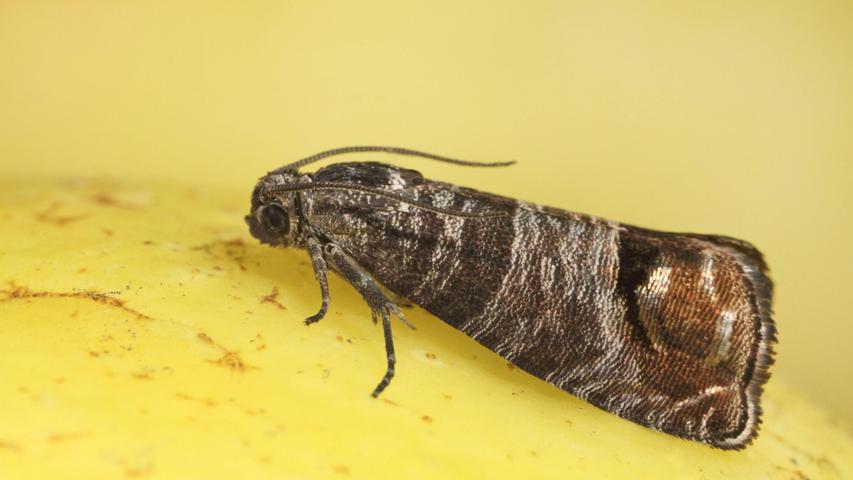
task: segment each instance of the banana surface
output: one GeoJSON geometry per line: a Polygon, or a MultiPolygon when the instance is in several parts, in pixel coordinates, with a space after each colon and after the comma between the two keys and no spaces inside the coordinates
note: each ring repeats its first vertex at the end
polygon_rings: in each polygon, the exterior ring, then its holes
{"type": "Polygon", "coordinates": [[[853,442],[842,427],[798,393],[774,377],[764,397],[764,423],[757,441],[743,452],[725,452],[651,431],[595,408],[523,372],[425,312],[410,307],[405,314],[419,328],[414,331],[395,323],[399,367],[391,387],[377,400],[369,394],[384,370],[383,335],[354,291],[337,278],[331,278],[332,305],[328,317],[307,328],[301,321],[319,308],[319,292],[306,252],[266,248],[250,238],[242,219],[248,208],[248,192],[189,188],[176,185],[58,180],[6,179],[0,187],[0,479],[95,478],[342,478],[609,478],[614,479],[853,478],[853,442]]]}

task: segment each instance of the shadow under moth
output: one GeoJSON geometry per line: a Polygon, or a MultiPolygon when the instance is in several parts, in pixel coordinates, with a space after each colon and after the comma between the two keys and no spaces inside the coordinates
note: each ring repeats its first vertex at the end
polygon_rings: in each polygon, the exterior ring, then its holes
{"type": "Polygon", "coordinates": [[[377,397],[392,379],[396,362],[391,327],[391,316],[408,323],[396,304],[385,294],[381,286],[427,310],[527,372],[601,408],[652,429],[724,449],[741,449],[753,441],[760,422],[760,396],[772,362],[775,327],[771,315],[772,285],[761,253],[747,242],[723,236],[659,232],[426,179],[417,171],[374,162],[335,163],[309,174],[298,171],[301,167],[334,155],[362,152],[394,153],[471,166],[500,166],[512,163],[472,163],[402,148],[362,146],[329,150],[279,168],[262,177],[253,191],[250,214],[246,218],[251,234],[266,245],[302,248],[309,252],[322,295],[320,311],[305,320],[307,325],[321,320],[329,306],[327,270],[335,271],[358,291],[371,309],[373,321],[382,321],[387,357],[387,371],[372,394],[377,397]]]}

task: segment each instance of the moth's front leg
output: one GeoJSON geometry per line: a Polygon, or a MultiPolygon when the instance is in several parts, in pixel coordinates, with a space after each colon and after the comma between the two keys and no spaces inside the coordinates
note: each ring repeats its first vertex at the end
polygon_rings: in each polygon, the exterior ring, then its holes
{"type": "Polygon", "coordinates": [[[396,305],[386,297],[371,276],[339,247],[333,244],[326,244],[323,250],[332,267],[352,285],[359,292],[370,308],[374,323],[379,316],[382,320],[385,342],[387,362],[387,371],[372,393],[375,398],[387,387],[394,375],[396,359],[394,349],[390,318],[393,314],[414,329],[414,327],[406,321],[402,313],[396,305]]]}
{"type": "Polygon", "coordinates": [[[320,286],[322,298],[322,304],[320,310],[315,314],[305,319],[304,324],[309,325],[318,321],[324,317],[328,310],[330,299],[327,277],[327,265],[323,255],[323,247],[320,241],[312,236],[308,236],[307,241],[309,251],[315,276],[320,286]]]}

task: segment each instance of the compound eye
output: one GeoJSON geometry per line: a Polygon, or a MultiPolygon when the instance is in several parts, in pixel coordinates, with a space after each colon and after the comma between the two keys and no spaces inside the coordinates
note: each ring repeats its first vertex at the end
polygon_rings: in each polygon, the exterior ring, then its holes
{"type": "Polygon", "coordinates": [[[263,206],[261,213],[261,219],[266,229],[277,234],[287,234],[290,228],[290,224],[288,215],[281,205],[274,203],[263,206]]]}

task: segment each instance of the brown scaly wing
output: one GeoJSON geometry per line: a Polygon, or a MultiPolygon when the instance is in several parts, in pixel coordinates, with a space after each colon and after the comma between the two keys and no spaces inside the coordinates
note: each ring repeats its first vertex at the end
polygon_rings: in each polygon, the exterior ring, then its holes
{"type": "Polygon", "coordinates": [[[725,237],[688,234],[667,234],[626,226],[620,233],[620,266],[617,288],[627,307],[625,318],[632,327],[634,341],[626,353],[636,361],[637,371],[646,379],[641,389],[651,398],[662,394],[660,405],[647,405],[645,409],[633,409],[628,416],[636,421],[643,417],[651,418],[660,431],[684,431],[686,437],[728,449],[742,448],[755,437],[760,420],[760,396],[772,359],[775,328],[771,315],[772,285],[766,273],[766,264],[758,251],[748,243],[725,237]]]}

